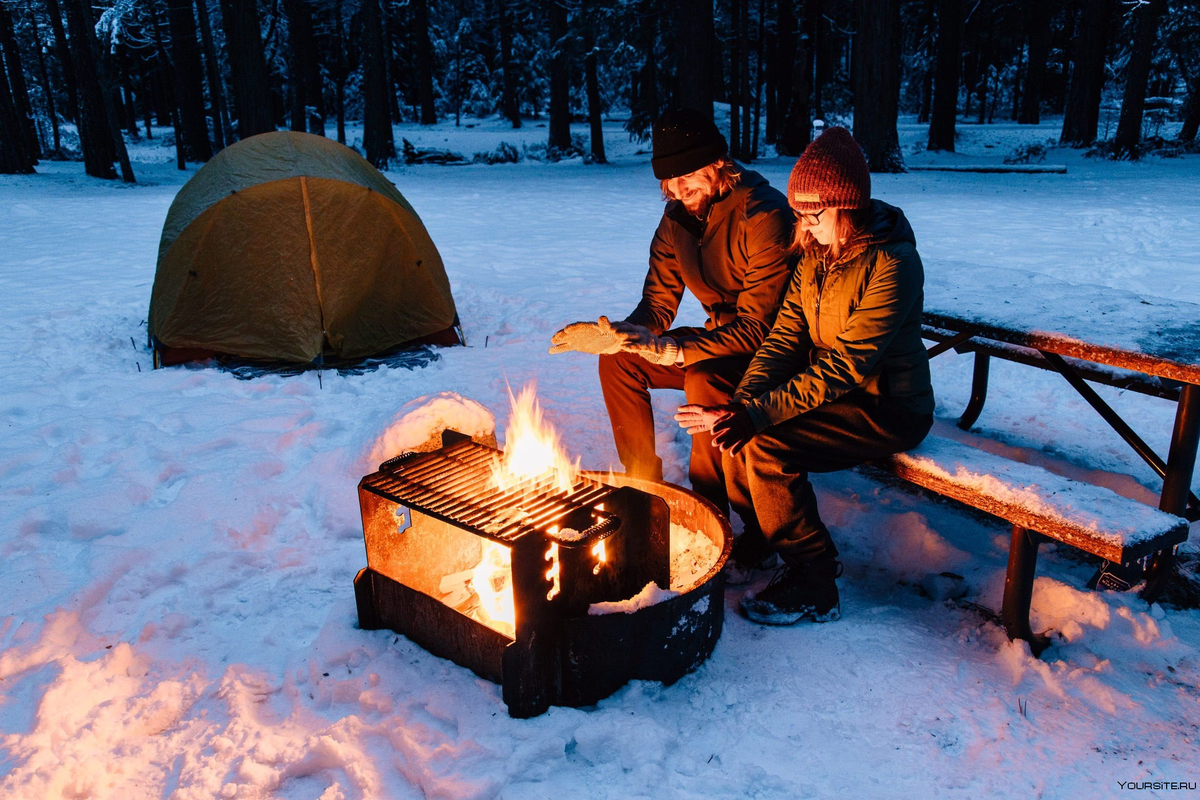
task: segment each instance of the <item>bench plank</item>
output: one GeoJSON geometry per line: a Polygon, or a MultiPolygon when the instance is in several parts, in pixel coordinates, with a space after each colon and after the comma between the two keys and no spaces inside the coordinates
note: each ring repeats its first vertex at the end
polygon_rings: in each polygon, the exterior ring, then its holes
{"type": "Polygon", "coordinates": [[[1106,488],[1075,481],[1034,465],[1016,462],[940,436],[929,436],[919,447],[876,464],[906,480],[1085,551],[1117,563],[1128,563],[1187,540],[1189,524],[1183,519],[1122,496],[1106,488]]]}

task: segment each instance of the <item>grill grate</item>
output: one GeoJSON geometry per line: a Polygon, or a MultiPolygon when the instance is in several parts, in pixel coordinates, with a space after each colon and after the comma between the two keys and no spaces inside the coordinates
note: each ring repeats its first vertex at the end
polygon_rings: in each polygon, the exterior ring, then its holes
{"type": "Polygon", "coordinates": [[[547,530],[581,509],[591,509],[615,491],[613,487],[582,477],[569,492],[562,491],[553,480],[530,481],[508,490],[495,487],[492,477],[493,462],[502,455],[499,450],[465,439],[429,453],[413,454],[385,463],[378,472],[364,478],[363,486],[393,501],[456,524],[477,530],[503,543],[510,543],[531,532],[547,530]]]}

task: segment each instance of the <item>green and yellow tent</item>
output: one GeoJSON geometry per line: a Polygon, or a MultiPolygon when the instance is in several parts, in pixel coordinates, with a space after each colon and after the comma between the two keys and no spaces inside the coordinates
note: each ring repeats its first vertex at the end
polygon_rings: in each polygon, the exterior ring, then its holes
{"type": "Polygon", "coordinates": [[[456,310],[441,257],[415,210],[390,181],[355,152],[322,136],[280,131],[254,136],[227,147],[194,175],[179,191],[169,210],[161,238],[148,322],[151,342],[163,364],[222,354],[256,360],[301,363],[357,359],[388,352],[410,343],[458,344],[456,310]]]}

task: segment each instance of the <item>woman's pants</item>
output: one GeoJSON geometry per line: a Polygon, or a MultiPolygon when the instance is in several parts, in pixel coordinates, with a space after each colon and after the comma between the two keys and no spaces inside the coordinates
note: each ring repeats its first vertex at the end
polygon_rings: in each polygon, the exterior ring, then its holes
{"type": "Polygon", "coordinates": [[[837,557],[838,552],[828,530],[820,518],[809,474],[842,470],[915,447],[927,434],[933,422],[932,414],[916,414],[898,406],[896,401],[855,390],[840,398],[757,433],[735,457],[724,453],[723,461],[731,506],[744,519],[746,534],[761,534],[787,564],[802,565],[837,557]]]}

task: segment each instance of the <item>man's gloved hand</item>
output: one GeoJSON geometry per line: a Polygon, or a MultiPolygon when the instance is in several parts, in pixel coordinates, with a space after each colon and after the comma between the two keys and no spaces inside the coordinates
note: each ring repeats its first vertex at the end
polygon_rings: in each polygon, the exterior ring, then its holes
{"type": "Polygon", "coordinates": [[[732,455],[736,455],[751,439],[757,432],[754,424],[748,412],[740,403],[733,403],[724,407],[728,413],[712,426],[712,446],[719,447],[722,452],[728,452],[732,455]]]}
{"type": "Polygon", "coordinates": [[[650,362],[661,365],[672,365],[676,363],[679,352],[678,344],[671,337],[659,337],[645,327],[627,322],[616,322],[611,325],[622,341],[622,351],[635,353],[650,362]]]}
{"type": "Polygon", "coordinates": [[[600,355],[614,354],[622,351],[622,339],[613,328],[607,317],[601,316],[597,322],[583,321],[570,324],[554,334],[552,338],[552,347],[548,350],[550,354],[574,351],[600,355]]]}

